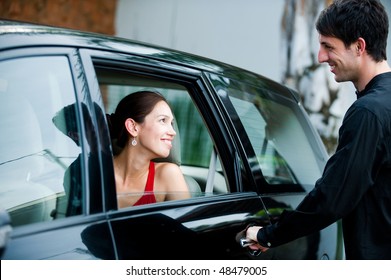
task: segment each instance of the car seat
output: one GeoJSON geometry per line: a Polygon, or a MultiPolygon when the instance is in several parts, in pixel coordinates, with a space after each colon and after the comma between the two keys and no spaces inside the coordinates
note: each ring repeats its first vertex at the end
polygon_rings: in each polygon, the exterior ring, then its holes
{"type": "Polygon", "coordinates": [[[12,91],[0,92],[0,127],[2,131],[2,137],[0,137],[0,145],[2,148],[0,152],[0,178],[2,178],[0,185],[0,205],[8,211],[11,217],[12,225],[14,226],[39,222],[51,219],[50,213],[54,206],[54,199],[48,199],[54,195],[53,191],[44,185],[41,175],[44,170],[44,150],[42,140],[40,125],[35,112],[29,101],[21,94],[16,94],[12,91]]]}

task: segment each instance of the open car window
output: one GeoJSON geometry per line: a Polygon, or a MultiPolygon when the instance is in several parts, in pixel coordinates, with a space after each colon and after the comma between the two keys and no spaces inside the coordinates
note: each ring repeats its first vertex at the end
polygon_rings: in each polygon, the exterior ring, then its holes
{"type": "MultiPolygon", "coordinates": [[[[192,197],[196,197],[214,194],[223,194],[229,192],[225,177],[221,167],[218,155],[214,152],[213,143],[211,137],[200,113],[194,103],[187,88],[180,84],[164,80],[163,78],[153,78],[146,75],[134,74],[129,73],[123,70],[115,70],[96,65],[95,68],[106,112],[110,114],[114,112],[117,105],[121,99],[129,94],[139,91],[146,90],[156,91],[162,94],[167,100],[173,112],[175,120],[175,129],[177,134],[174,139],[173,147],[170,153],[175,155],[175,163],[179,165],[184,175],[192,197]]],[[[130,198],[138,194],[133,193],[125,194],[130,198]]],[[[170,195],[175,197],[175,193],[170,195]]]]}

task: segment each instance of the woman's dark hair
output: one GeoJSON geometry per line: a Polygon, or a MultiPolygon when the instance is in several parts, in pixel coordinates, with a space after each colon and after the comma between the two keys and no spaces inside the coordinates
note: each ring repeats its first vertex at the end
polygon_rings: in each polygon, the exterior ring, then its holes
{"type": "Polygon", "coordinates": [[[125,123],[126,119],[131,118],[138,123],[143,123],[145,118],[153,109],[158,102],[163,101],[167,103],[167,101],[160,93],[151,91],[137,91],[139,92],[132,93],[123,98],[119,103],[114,113],[110,115],[107,115],[111,138],[116,140],[116,145],[123,148],[127,142],[129,137],[125,127],[125,123]]]}
{"type": "Polygon", "coordinates": [[[321,35],[334,37],[343,41],[346,47],[350,45],[361,37],[365,40],[367,53],[372,56],[375,61],[379,62],[387,59],[386,51],[389,23],[387,14],[383,5],[377,0],[335,0],[329,7],[322,11],[316,23],[316,29],[321,35]]]}

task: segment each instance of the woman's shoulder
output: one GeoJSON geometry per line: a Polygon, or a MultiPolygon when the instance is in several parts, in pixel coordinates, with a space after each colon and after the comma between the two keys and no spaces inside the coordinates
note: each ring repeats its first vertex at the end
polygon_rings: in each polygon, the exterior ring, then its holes
{"type": "Polygon", "coordinates": [[[169,162],[158,162],[160,163],[155,163],[155,173],[158,174],[164,175],[177,174],[177,172],[181,172],[181,171],[179,166],[173,163],[169,162]]]}
{"type": "Polygon", "coordinates": [[[172,192],[170,191],[181,192],[188,191],[187,185],[182,172],[179,166],[173,163],[165,162],[160,163],[155,163],[155,187],[156,191],[163,191],[172,192]]]}

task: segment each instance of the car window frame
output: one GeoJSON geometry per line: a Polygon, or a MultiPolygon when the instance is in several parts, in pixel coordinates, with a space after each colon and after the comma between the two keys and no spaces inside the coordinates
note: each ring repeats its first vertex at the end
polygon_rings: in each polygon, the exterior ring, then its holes
{"type": "MultiPolygon", "coordinates": [[[[226,141],[230,138],[226,124],[226,120],[221,117],[220,108],[216,103],[214,93],[209,91],[209,86],[202,71],[197,69],[185,67],[185,66],[130,54],[119,53],[110,51],[94,50],[85,48],[80,50],[81,55],[84,67],[95,74],[95,65],[100,65],[120,70],[120,69],[144,76],[149,76],[162,79],[180,84],[188,89],[190,95],[205,121],[208,122],[208,128],[213,142],[220,141],[218,154],[223,157],[221,161],[226,163],[221,165],[226,168],[225,173],[229,186],[236,186],[235,192],[229,192],[228,195],[237,194],[243,192],[242,183],[240,182],[241,172],[239,168],[236,144],[232,141],[226,141]],[[233,155],[236,159],[232,161],[233,157],[227,155],[233,155]]],[[[95,91],[92,95],[100,95],[99,85],[96,74],[91,75],[91,73],[87,76],[89,88],[95,91]]],[[[163,205],[175,203],[193,203],[193,200],[205,200],[213,199],[216,195],[204,197],[197,197],[179,201],[165,201],[163,205]]],[[[111,200],[116,200],[116,194],[111,190],[105,190],[107,197],[105,201],[111,200]]],[[[118,210],[113,202],[108,210],[118,210]]],[[[113,173],[112,167],[108,172],[113,173]]],[[[254,190],[249,191],[254,193],[254,190]]],[[[223,196],[228,194],[222,194],[223,196]]]]}
{"type": "MultiPolygon", "coordinates": [[[[27,46],[16,49],[3,50],[0,54],[0,61],[16,59],[26,57],[39,57],[62,56],[67,58],[69,64],[70,72],[74,88],[75,102],[79,111],[79,122],[83,139],[85,139],[86,129],[84,123],[81,108],[81,103],[86,104],[91,114],[93,109],[90,106],[90,94],[86,85],[86,81],[80,57],[77,49],[69,46],[27,46]]],[[[91,214],[104,214],[102,193],[93,196],[94,202],[91,197],[90,191],[86,166],[87,164],[84,155],[87,149],[92,151],[90,145],[84,140],[81,147],[81,153],[84,163],[81,168],[82,178],[82,187],[85,194],[83,197],[83,207],[82,214],[59,219],[23,225],[13,228],[12,237],[17,238],[24,235],[42,231],[46,231],[63,226],[65,224],[69,226],[71,225],[83,223],[82,221],[86,219],[90,221],[97,220],[102,220],[102,216],[98,215],[91,219],[91,214]]],[[[99,153],[98,147],[98,143],[92,152],[99,153]]],[[[96,123],[94,114],[90,115],[94,123],[96,123]]],[[[98,189],[103,189],[103,184],[99,184],[98,189]]],[[[101,176],[101,167],[98,171],[98,176],[101,176]]]]}
{"type": "MultiPolygon", "coordinates": [[[[253,147],[248,135],[232,101],[226,92],[222,91],[215,87],[215,90],[223,102],[226,109],[226,113],[231,125],[238,142],[242,143],[243,151],[243,158],[249,159],[246,166],[254,176],[257,192],[261,196],[275,193],[282,194],[296,193],[298,194],[307,192],[312,189],[313,185],[302,185],[298,184],[297,186],[287,185],[269,184],[265,179],[259,164],[253,147]]],[[[292,110],[298,118],[299,123],[302,125],[303,131],[310,141],[309,142],[316,159],[320,171],[323,170],[322,162],[323,164],[327,156],[319,136],[310,124],[310,122],[294,91],[267,79],[258,77],[259,82],[263,84],[261,86],[271,90],[276,95],[271,97],[277,99],[292,110]]],[[[210,79],[211,75],[216,75],[216,73],[209,73],[207,78],[213,88],[214,87],[213,83],[210,79]]],[[[235,81],[239,78],[236,77],[224,77],[235,81]]],[[[251,78],[250,78],[249,82],[251,85],[251,78]]]]}

